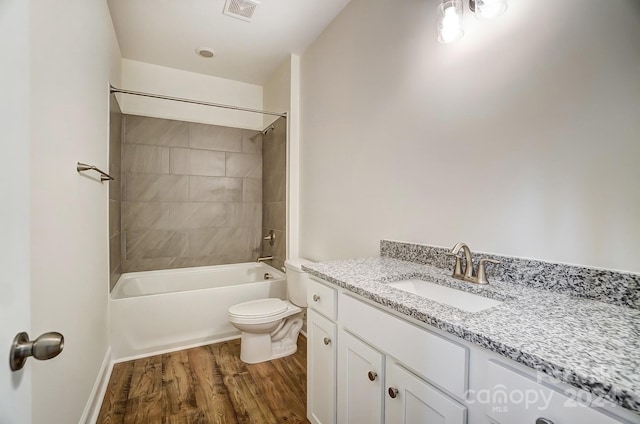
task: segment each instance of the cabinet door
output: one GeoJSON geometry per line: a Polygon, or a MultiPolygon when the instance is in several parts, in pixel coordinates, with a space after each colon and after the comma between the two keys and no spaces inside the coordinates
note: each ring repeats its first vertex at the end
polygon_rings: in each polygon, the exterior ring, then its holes
{"type": "Polygon", "coordinates": [[[385,403],[385,424],[464,424],[466,420],[466,408],[451,399],[427,383],[394,362],[387,360],[386,381],[387,393],[385,403]]]}
{"type": "Polygon", "coordinates": [[[307,397],[307,417],[312,424],[331,424],[336,422],[336,324],[309,308],[307,325],[308,333],[307,362],[308,366],[307,397]]]}
{"type": "MultiPolygon", "coordinates": [[[[488,378],[489,396],[485,396],[487,400],[486,411],[488,416],[497,423],[504,424],[518,423],[527,424],[535,424],[539,418],[544,418],[548,422],[556,424],[619,424],[620,421],[605,415],[597,410],[578,403],[577,399],[583,399],[576,389],[572,389],[568,396],[551,389],[513,369],[492,360],[488,362],[488,378]]],[[[590,397],[585,391],[586,398],[590,397]]],[[[591,396],[596,401],[595,396],[591,396]]]]}
{"type": "Polygon", "coordinates": [[[384,356],[379,352],[349,333],[340,330],[338,348],[338,423],[343,424],[381,424],[383,416],[383,394],[384,356]]]}

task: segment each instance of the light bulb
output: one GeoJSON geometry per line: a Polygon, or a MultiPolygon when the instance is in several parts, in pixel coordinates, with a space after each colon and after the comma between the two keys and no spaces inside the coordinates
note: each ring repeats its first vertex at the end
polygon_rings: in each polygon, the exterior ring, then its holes
{"type": "Polygon", "coordinates": [[[459,0],[453,0],[451,1],[446,1],[438,6],[438,41],[442,43],[451,43],[461,38],[464,33],[462,29],[462,2],[459,0]]]}
{"type": "Polygon", "coordinates": [[[488,20],[493,19],[503,14],[507,9],[507,0],[476,0],[476,15],[479,19],[488,20]]]}

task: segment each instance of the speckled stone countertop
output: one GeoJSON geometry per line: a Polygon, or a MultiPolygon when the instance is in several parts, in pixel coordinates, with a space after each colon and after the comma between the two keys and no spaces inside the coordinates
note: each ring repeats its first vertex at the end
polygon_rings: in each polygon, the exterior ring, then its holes
{"type": "Polygon", "coordinates": [[[448,269],[383,256],[371,258],[343,260],[305,265],[303,269],[315,276],[406,315],[537,370],[640,414],[640,310],[515,283],[491,280],[489,286],[479,286],[453,279],[448,269]],[[469,313],[389,286],[384,283],[410,278],[418,278],[501,300],[503,304],[475,313],[469,313]]]}

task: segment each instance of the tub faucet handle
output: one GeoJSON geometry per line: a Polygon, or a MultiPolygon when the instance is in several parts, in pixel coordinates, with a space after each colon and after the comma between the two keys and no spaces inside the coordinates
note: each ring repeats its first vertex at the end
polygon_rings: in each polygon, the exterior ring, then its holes
{"type": "Polygon", "coordinates": [[[270,229],[267,235],[263,238],[264,240],[269,242],[269,245],[273,246],[275,242],[276,237],[275,233],[273,229],[270,229]]]}

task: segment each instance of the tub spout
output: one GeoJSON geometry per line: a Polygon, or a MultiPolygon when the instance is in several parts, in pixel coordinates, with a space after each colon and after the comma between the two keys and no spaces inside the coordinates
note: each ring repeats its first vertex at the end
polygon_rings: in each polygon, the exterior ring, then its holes
{"type": "Polygon", "coordinates": [[[257,258],[257,262],[259,263],[271,260],[273,260],[273,256],[267,256],[263,257],[259,257],[257,258]]]}

